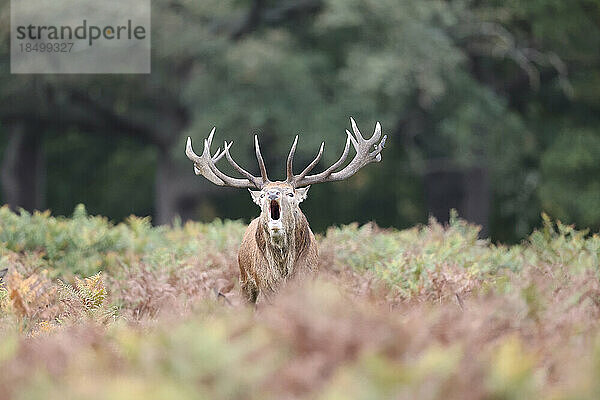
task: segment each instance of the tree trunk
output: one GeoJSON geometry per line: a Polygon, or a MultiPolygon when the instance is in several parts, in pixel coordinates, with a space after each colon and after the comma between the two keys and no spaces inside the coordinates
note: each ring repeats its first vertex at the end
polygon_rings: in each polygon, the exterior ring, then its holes
{"type": "Polygon", "coordinates": [[[155,209],[154,222],[159,225],[171,223],[175,217],[179,217],[184,221],[197,217],[197,211],[199,204],[203,201],[208,201],[209,196],[216,194],[224,195],[225,191],[221,188],[213,184],[208,182],[202,177],[196,176],[193,172],[191,162],[189,162],[189,168],[184,168],[174,160],[169,150],[165,148],[159,148],[155,186],[155,209]]]}
{"type": "Polygon", "coordinates": [[[463,175],[464,198],[462,203],[463,217],[468,220],[481,226],[480,237],[487,238],[489,235],[489,219],[492,195],[491,194],[488,169],[484,167],[474,167],[467,170],[463,175]]]}
{"type": "Polygon", "coordinates": [[[165,224],[170,223],[177,214],[176,199],[175,193],[172,189],[173,161],[169,153],[168,149],[159,148],[157,164],[155,190],[155,211],[154,222],[157,224],[165,224]]]}
{"type": "Polygon", "coordinates": [[[449,209],[456,209],[459,216],[471,222],[481,226],[480,237],[487,237],[489,233],[489,218],[491,202],[491,192],[487,167],[477,166],[465,169],[459,167],[449,160],[439,160],[431,163],[424,179],[426,204],[428,213],[443,223],[449,222],[449,209]]]}
{"type": "Polygon", "coordinates": [[[44,156],[41,148],[42,136],[37,127],[27,124],[19,123],[8,127],[9,133],[9,140],[2,160],[0,176],[4,203],[8,204],[14,210],[21,208],[30,211],[43,208],[45,200],[45,167],[44,156]]]}

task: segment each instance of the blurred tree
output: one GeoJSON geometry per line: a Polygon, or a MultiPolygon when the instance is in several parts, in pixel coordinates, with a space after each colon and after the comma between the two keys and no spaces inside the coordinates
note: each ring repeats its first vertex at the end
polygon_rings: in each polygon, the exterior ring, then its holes
{"type": "MultiPolygon", "coordinates": [[[[183,152],[185,135],[192,136],[197,150],[214,124],[218,127],[215,141],[235,140],[231,153],[250,170],[256,172],[251,136],[258,130],[271,177],[283,178],[285,159],[294,134],[301,133],[296,166],[311,160],[323,139],[327,142],[321,168],[336,159],[342,150],[347,117],[353,115],[366,136],[378,119],[390,136],[383,163],[368,168],[348,182],[315,186],[305,207],[316,230],[331,224],[373,219],[385,226],[405,226],[425,219],[430,212],[444,220],[450,207],[490,229],[495,239],[512,240],[529,232],[542,207],[583,225],[600,226],[600,216],[588,209],[598,191],[595,170],[582,161],[593,154],[597,137],[600,72],[598,65],[598,1],[578,0],[566,4],[552,0],[530,2],[506,1],[285,0],[169,1],[153,1],[152,74],[145,76],[17,76],[8,74],[8,39],[0,49],[0,91],[5,101],[0,106],[1,129],[8,134],[2,164],[2,191],[5,202],[32,208],[44,205],[65,213],[78,201],[89,203],[89,210],[119,218],[131,212],[143,214],[153,211],[157,224],[171,221],[174,216],[246,218],[256,213],[246,193],[218,188],[193,175],[183,152]],[[580,146],[565,146],[571,133],[582,139],[580,146]],[[567,181],[574,196],[556,190],[567,181]],[[572,175],[589,184],[575,185],[572,175]],[[24,173],[22,165],[36,166],[24,173]],[[565,157],[576,161],[564,164],[565,157]]],[[[0,26],[6,40],[9,23],[0,26]]],[[[0,18],[7,19],[7,3],[0,18]]]]}
{"type": "MultiPolygon", "coordinates": [[[[519,236],[532,225],[535,215],[541,209],[553,214],[567,222],[596,230],[600,228],[600,218],[594,205],[600,198],[597,168],[590,164],[591,154],[597,154],[597,143],[599,139],[600,107],[600,0],[579,0],[567,2],[540,0],[531,2],[490,0],[478,3],[476,14],[479,19],[493,23],[496,29],[502,29],[503,42],[498,43],[494,51],[502,56],[512,43],[520,43],[521,49],[512,56],[520,67],[516,72],[503,62],[490,65],[486,60],[478,60],[476,70],[479,78],[507,100],[510,108],[516,113],[531,135],[527,140],[530,149],[520,165],[529,171],[519,195],[499,197],[493,229],[497,237],[509,238],[515,234],[505,223],[507,215],[517,208],[528,210],[529,217],[517,222],[519,236]],[[528,196],[532,197],[531,203],[521,201],[528,196]]],[[[504,185],[512,185],[511,179],[506,179],[504,185]]]]}

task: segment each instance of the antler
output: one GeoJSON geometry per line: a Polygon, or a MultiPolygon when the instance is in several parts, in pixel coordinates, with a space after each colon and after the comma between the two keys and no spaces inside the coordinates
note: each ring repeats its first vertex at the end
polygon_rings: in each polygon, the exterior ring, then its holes
{"type": "Polygon", "coordinates": [[[229,150],[233,143],[225,141],[223,153],[219,148],[213,156],[210,155],[210,148],[216,128],[213,126],[208,138],[204,140],[204,147],[202,155],[199,156],[193,151],[190,137],[188,137],[186,147],[186,155],[194,164],[194,171],[197,175],[201,175],[210,181],[220,186],[228,186],[242,188],[252,188],[261,189],[265,184],[269,182],[264,161],[261,154],[257,136],[255,136],[255,149],[261,173],[261,177],[256,177],[251,174],[239,166],[230,155],[229,150]],[[220,160],[224,155],[233,168],[246,177],[245,179],[235,178],[229,176],[223,173],[216,167],[215,163],[220,160]]]}
{"type": "Polygon", "coordinates": [[[287,162],[287,182],[292,184],[296,187],[306,186],[317,183],[343,180],[350,177],[367,164],[381,161],[381,152],[384,148],[387,137],[385,134],[380,142],[381,132],[381,127],[379,122],[376,123],[375,129],[371,138],[365,139],[360,132],[353,118],[350,119],[354,136],[346,129],[347,138],[344,150],[340,158],[332,165],[324,171],[320,173],[306,176],[318,163],[322,155],[324,147],[324,142],[323,142],[317,155],[313,161],[297,176],[293,175],[292,167],[293,163],[293,159],[297,143],[297,135],[290,151],[287,162]],[[348,155],[351,143],[356,151],[356,155],[348,165],[338,172],[333,172],[343,164],[348,155]]]}

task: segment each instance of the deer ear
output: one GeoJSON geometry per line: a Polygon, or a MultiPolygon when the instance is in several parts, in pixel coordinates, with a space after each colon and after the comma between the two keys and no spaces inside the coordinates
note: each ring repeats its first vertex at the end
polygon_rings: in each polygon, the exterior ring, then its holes
{"type": "Polygon", "coordinates": [[[261,206],[260,201],[261,191],[259,190],[255,190],[255,191],[248,189],[251,195],[254,202],[255,203],[260,206],[261,206]]]}
{"type": "Polygon", "coordinates": [[[300,203],[306,199],[307,197],[310,186],[310,185],[303,188],[299,188],[295,190],[296,192],[296,196],[298,203],[300,203]]]}

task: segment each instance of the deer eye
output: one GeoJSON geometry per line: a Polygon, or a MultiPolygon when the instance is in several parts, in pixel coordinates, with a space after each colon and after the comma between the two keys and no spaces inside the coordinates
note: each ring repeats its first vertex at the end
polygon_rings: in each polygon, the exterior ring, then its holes
{"type": "Polygon", "coordinates": [[[265,194],[263,192],[260,197],[263,198],[264,198],[265,194]]]}
{"type": "Polygon", "coordinates": [[[286,194],[290,197],[293,197],[294,195],[294,193],[290,192],[286,194]]]}

